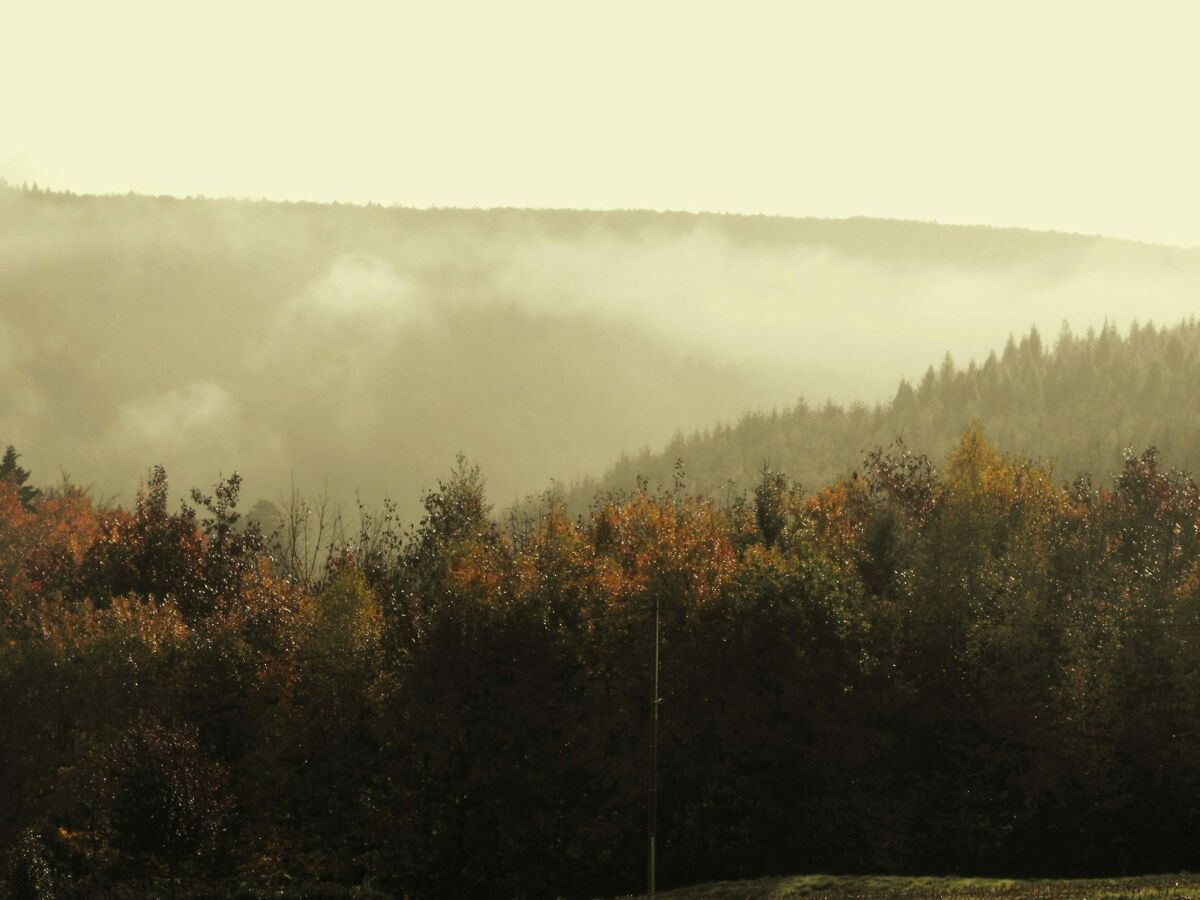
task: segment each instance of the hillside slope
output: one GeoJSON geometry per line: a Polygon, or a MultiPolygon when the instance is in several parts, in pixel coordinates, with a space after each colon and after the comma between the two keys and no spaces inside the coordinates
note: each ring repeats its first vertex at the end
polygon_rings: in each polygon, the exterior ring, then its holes
{"type": "Polygon", "coordinates": [[[974,419],[1001,445],[1050,465],[1065,478],[1086,472],[1101,478],[1120,469],[1123,451],[1157,447],[1165,463],[1193,472],[1200,469],[1200,324],[1192,318],[1172,327],[1134,326],[1124,334],[1110,324],[1079,337],[1065,327],[1049,347],[1035,328],[1019,341],[1010,338],[1001,355],[990,354],[982,364],[956,365],[948,355],[937,369],[931,366],[915,387],[903,380],[891,402],[874,406],[799,403],[781,412],[746,415],[738,423],[674,438],[660,453],[624,457],[601,479],[574,485],[569,506],[582,509],[597,491],[630,490],[641,476],[654,484],[671,485],[678,460],[682,460],[690,489],[719,498],[751,487],[764,465],[814,489],[857,466],[863,453],[902,439],[910,449],[940,459],[955,445],[963,429],[974,419]]]}
{"type": "Polygon", "coordinates": [[[357,490],[369,504],[389,493],[407,514],[460,450],[483,467],[496,502],[600,471],[621,453],[664,444],[672,435],[807,398],[875,401],[948,347],[961,358],[983,352],[1010,330],[1126,317],[1135,300],[1160,320],[1181,318],[1200,287],[1200,252],[1071,235],[863,219],[829,220],[639,212],[414,209],[118,196],[90,197],[0,188],[0,385],[9,401],[0,408],[0,437],[24,449],[26,465],[48,480],[60,469],[128,502],[147,465],[162,462],[180,493],[238,468],[245,478],[247,498],[279,499],[294,483],[349,504],[357,490]]]}

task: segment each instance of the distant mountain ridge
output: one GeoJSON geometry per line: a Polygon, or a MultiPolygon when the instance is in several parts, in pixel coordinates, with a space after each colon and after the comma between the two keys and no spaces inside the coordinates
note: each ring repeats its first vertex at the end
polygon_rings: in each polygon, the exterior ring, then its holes
{"type": "Polygon", "coordinates": [[[25,463],[42,479],[61,469],[127,502],[150,465],[162,462],[178,492],[239,469],[249,498],[280,499],[294,482],[311,494],[325,487],[345,508],[391,495],[407,513],[461,452],[482,467],[497,503],[599,472],[620,456],[755,410],[789,409],[798,397],[847,403],[891,397],[897,377],[915,373],[949,346],[958,358],[982,357],[1000,336],[1030,327],[1126,321],[1134,306],[1161,322],[1188,316],[1200,291],[1200,252],[1089,236],[861,218],[832,220],[676,212],[434,209],[125,196],[88,196],[0,187],[0,390],[0,435],[22,448],[25,463]]]}
{"type": "Polygon", "coordinates": [[[95,195],[20,187],[0,179],[0,201],[9,204],[5,212],[18,212],[14,205],[32,202],[73,208],[81,221],[97,211],[170,209],[188,206],[215,209],[254,209],[260,222],[289,217],[325,217],[331,224],[329,235],[352,224],[387,224],[398,229],[416,224],[436,228],[471,227],[545,232],[566,239],[603,233],[630,236],[654,229],[663,234],[683,235],[702,227],[718,228],[727,236],[742,243],[821,246],[857,254],[908,259],[934,259],[993,264],[1007,259],[1024,261],[1031,255],[1084,253],[1101,243],[1162,259],[1200,258],[1200,249],[1095,234],[979,224],[956,224],[860,215],[836,218],[673,210],[494,207],[478,208],[444,207],[424,208],[371,204],[129,194],[95,195]]]}

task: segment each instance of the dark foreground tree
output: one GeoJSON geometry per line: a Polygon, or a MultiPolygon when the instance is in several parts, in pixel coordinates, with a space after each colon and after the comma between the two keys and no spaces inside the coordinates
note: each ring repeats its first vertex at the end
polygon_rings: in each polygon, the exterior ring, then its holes
{"type": "Polygon", "coordinates": [[[108,805],[114,843],[140,865],[155,858],[166,865],[173,891],[179,867],[215,851],[227,827],[233,806],[224,769],[202,750],[195,726],[173,727],[145,720],[134,722],[111,748],[108,763],[108,805]]]}

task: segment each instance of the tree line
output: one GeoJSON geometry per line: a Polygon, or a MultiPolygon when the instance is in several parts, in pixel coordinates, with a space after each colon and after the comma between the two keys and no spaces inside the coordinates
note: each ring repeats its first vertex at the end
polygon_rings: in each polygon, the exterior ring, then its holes
{"type": "Polygon", "coordinates": [[[891,402],[874,406],[798,403],[788,410],[748,414],[736,423],[676,437],[659,452],[623,456],[602,478],[580,481],[564,494],[568,509],[581,513],[597,491],[633,489],[641,477],[653,484],[670,484],[676,461],[682,459],[696,488],[717,499],[751,488],[763,463],[814,489],[852,470],[864,449],[888,444],[900,435],[912,450],[940,459],[952,450],[964,427],[978,420],[999,445],[1035,458],[1065,476],[1086,471],[1102,478],[1117,473],[1124,448],[1154,446],[1173,464],[1189,471],[1200,471],[1200,397],[1193,388],[1200,380],[1200,323],[1191,318],[1172,326],[1133,323],[1124,334],[1111,322],[1077,335],[1065,324],[1051,346],[1034,327],[1018,340],[1010,336],[1002,352],[961,367],[947,354],[939,366],[930,366],[916,384],[902,379],[891,402]]]}
{"type": "Polygon", "coordinates": [[[407,529],[366,516],[359,534],[340,537],[314,578],[301,577],[257,524],[240,519],[236,475],[172,509],[164,471],[153,469],[131,510],[101,504],[71,484],[34,492],[13,451],[0,479],[0,837],[9,894],[19,897],[141,895],[169,884],[189,896],[595,897],[639,890],[645,876],[654,606],[662,610],[658,818],[660,886],[802,871],[1091,875],[1195,869],[1200,757],[1200,492],[1191,478],[1163,467],[1155,450],[1128,456],[1112,480],[1059,483],[1041,465],[996,449],[972,426],[940,466],[898,444],[865,455],[857,469],[811,494],[766,468],[750,490],[723,503],[692,493],[681,472],[669,489],[598,496],[586,515],[571,519],[560,506],[498,524],[485,502],[481,473],[463,463],[425,496],[423,520],[407,529]]]}

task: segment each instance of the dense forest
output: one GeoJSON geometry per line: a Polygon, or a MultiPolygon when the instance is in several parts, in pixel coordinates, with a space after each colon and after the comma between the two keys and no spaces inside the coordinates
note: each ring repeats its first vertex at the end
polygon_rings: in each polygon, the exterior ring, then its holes
{"type": "MultiPolygon", "coordinates": [[[[1082,333],[1108,318],[1126,328],[1132,315],[1173,323],[1192,313],[1200,282],[1200,252],[1067,234],[870,219],[832,220],[628,211],[414,209],[139,196],[84,196],[0,187],[0,386],[0,432],[20,446],[26,463],[50,478],[65,469],[128,504],[146,463],[161,462],[180,486],[208,483],[217,472],[241,471],[254,500],[280,501],[294,484],[352,511],[356,492],[372,507],[389,495],[407,520],[419,516],[421,492],[461,450],[488,472],[491,501],[502,506],[546,486],[600,474],[618,458],[755,410],[786,409],[803,396],[810,403],[890,400],[900,375],[914,376],[949,349],[958,360],[982,359],[1008,335],[1036,325],[1052,336],[1065,318],[1082,333]]],[[[852,465],[859,445],[834,466],[852,465]]],[[[810,485],[825,480],[794,471],[810,485]]]]}
{"type": "Polygon", "coordinates": [[[1118,472],[1123,449],[1154,445],[1168,463],[1191,472],[1200,471],[1200,324],[1191,319],[1170,327],[1133,323],[1124,335],[1111,323],[1077,336],[1065,324],[1049,345],[1035,327],[1018,341],[1010,337],[1001,354],[990,353],[983,362],[958,366],[948,354],[937,368],[930,366],[916,385],[902,380],[891,402],[874,406],[800,403],[781,412],[748,414],[736,423],[673,438],[660,453],[623,457],[603,478],[580,481],[565,495],[568,509],[583,511],[597,491],[634,489],[640,477],[653,485],[670,485],[681,462],[696,489],[713,497],[727,497],[751,488],[766,465],[804,485],[817,487],[852,471],[864,450],[888,444],[899,435],[910,450],[941,459],[954,447],[963,428],[977,420],[1000,446],[1030,456],[1064,478],[1087,472],[1100,479],[1118,472]]]}
{"type": "Polygon", "coordinates": [[[1116,325],[1153,284],[1151,316],[1180,322],[1200,288],[1200,253],[1082,236],[860,219],[839,221],[631,212],[407,209],[140,197],[84,197],[0,186],[0,436],[15,442],[0,459],[0,884],[13,897],[186,896],[594,897],[638,890],[645,874],[652,708],[659,710],[659,885],[796,872],[1100,874],[1196,868],[1200,738],[1200,490],[1181,469],[1200,472],[1200,325],[1116,325]],[[556,475],[565,483],[647,443],[666,449],[623,458],[604,478],[508,504],[556,475]],[[962,358],[886,389],[936,342],[962,358]],[[653,695],[654,610],[660,611],[661,690],[653,695]],[[986,358],[985,342],[1011,330],[1024,335],[986,358]],[[358,521],[336,514],[359,491],[358,521]]]}
{"type": "MultiPolygon", "coordinates": [[[[651,701],[660,711],[658,822],[660,885],[800,871],[949,872],[1067,875],[1196,869],[1200,784],[1200,491],[1192,479],[1163,467],[1154,449],[1128,455],[1115,478],[1061,483],[1033,461],[1001,453],[973,426],[939,466],[899,445],[866,453],[855,471],[806,494],[779,473],[764,470],[748,493],[720,503],[694,493],[681,473],[668,490],[604,496],[579,520],[556,509],[499,525],[490,515],[479,471],[463,463],[424,497],[424,518],[411,530],[371,515],[311,573],[238,513],[238,476],[175,505],[163,470],[154,468],[129,509],[101,503],[68,482],[38,490],[13,449],[0,462],[0,839],[12,897],[164,894],[199,896],[594,897],[640,889],[645,871],[651,701]],[[652,692],[653,608],[661,609],[661,691],[652,692]]],[[[1036,372],[1040,353],[1028,340],[1011,367],[1036,372]]]]}

